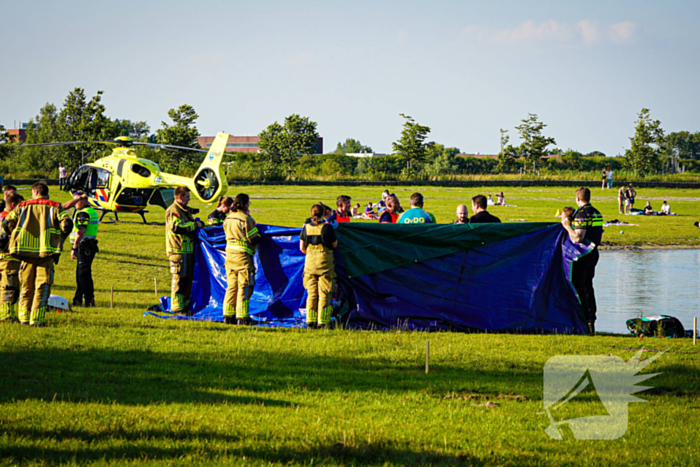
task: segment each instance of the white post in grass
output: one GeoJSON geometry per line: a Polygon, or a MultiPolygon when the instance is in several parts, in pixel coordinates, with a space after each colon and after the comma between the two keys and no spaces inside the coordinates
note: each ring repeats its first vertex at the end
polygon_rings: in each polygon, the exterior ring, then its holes
{"type": "Polygon", "coordinates": [[[113,309],[113,303],[114,293],[114,289],[112,285],[110,288],[110,309],[113,309]]]}
{"type": "Polygon", "coordinates": [[[156,300],[158,300],[158,296],[157,281],[157,277],[154,277],[154,286],[155,296],[156,300]]]}
{"type": "Polygon", "coordinates": [[[694,317],[693,320],[693,345],[696,345],[697,331],[697,317],[694,317]]]}
{"type": "Polygon", "coordinates": [[[429,364],[430,352],[430,348],[429,341],[426,341],[426,354],[425,369],[425,373],[428,374],[429,372],[429,364]]]}

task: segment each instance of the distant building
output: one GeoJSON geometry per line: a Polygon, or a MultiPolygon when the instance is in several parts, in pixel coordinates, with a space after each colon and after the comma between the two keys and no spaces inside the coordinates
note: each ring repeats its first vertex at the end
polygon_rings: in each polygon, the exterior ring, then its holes
{"type": "MultiPolygon", "coordinates": [[[[226,152],[259,153],[259,136],[232,136],[229,137],[226,152]]],[[[205,149],[210,148],[216,136],[198,136],[198,142],[201,147],[205,149]]],[[[319,137],[317,140],[314,154],[323,154],[323,138],[319,137]]]]}
{"type": "Polygon", "coordinates": [[[22,128],[18,129],[7,129],[8,134],[15,137],[15,141],[17,141],[23,143],[25,142],[27,138],[26,133],[26,129],[22,128]]]}
{"type": "Polygon", "coordinates": [[[388,154],[380,153],[376,153],[373,152],[369,153],[348,153],[344,154],[347,156],[356,157],[382,157],[387,155],[388,154]]]}

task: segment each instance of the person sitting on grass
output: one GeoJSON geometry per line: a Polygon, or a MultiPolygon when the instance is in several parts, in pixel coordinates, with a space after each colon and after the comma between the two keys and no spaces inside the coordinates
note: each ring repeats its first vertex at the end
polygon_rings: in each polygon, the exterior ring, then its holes
{"type": "Polygon", "coordinates": [[[487,201],[487,205],[490,206],[496,205],[492,197],[492,195],[488,195],[487,201]]]}
{"type": "Polygon", "coordinates": [[[377,214],[374,210],[373,204],[372,202],[368,202],[363,214],[362,214],[361,218],[363,219],[370,220],[375,220],[379,219],[377,214]]]}
{"type": "Polygon", "coordinates": [[[648,200],[644,208],[644,215],[653,215],[653,209],[648,200]]]}
{"type": "Polygon", "coordinates": [[[360,215],[359,211],[360,209],[360,203],[358,203],[352,208],[351,213],[353,214],[351,214],[353,218],[358,218],[360,215]]]}
{"type": "Polygon", "coordinates": [[[668,205],[666,200],[664,200],[662,205],[661,212],[662,215],[671,215],[670,205],[668,205]]]}
{"type": "Polygon", "coordinates": [[[500,192],[500,193],[495,196],[497,196],[496,205],[500,206],[504,206],[506,205],[504,193],[502,192],[500,192]]]}

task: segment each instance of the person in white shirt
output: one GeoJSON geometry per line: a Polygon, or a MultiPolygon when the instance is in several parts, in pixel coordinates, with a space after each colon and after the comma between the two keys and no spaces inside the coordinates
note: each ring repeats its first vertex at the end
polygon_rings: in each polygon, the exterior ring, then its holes
{"type": "Polygon", "coordinates": [[[611,189],[613,185],[613,170],[612,168],[608,168],[607,175],[608,189],[611,189]]]}
{"type": "Polygon", "coordinates": [[[661,208],[663,215],[671,215],[670,205],[668,205],[666,201],[664,201],[661,208]]]}

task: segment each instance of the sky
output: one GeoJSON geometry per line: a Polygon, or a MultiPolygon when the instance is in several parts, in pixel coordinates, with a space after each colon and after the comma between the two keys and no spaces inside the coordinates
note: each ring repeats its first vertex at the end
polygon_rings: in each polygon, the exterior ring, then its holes
{"type": "Polygon", "coordinates": [[[89,97],[102,90],[108,117],[149,122],[152,132],[170,122],[167,111],[183,104],[193,105],[199,116],[196,124],[202,136],[224,131],[234,135],[256,135],[268,125],[295,113],[316,121],[327,153],[347,138],[354,138],[378,152],[389,153],[404,124],[400,112],[431,128],[428,139],[470,153],[498,153],[501,129],[508,129],[512,144],[520,143],[515,127],[532,112],[548,125],[542,133],[555,138],[558,147],[586,153],[597,150],[611,156],[625,153],[640,109],[648,108],[666,131],[700,131],[700,95],[696,91],[700,78],[700,39],[700,2],[686,1],[454,1],[305,1],[179,1],[42,1],[1,3],[0,123],[9,129],[36,116],[46,102],[61,106],[69,91],[82,86],[89,97]]]}

